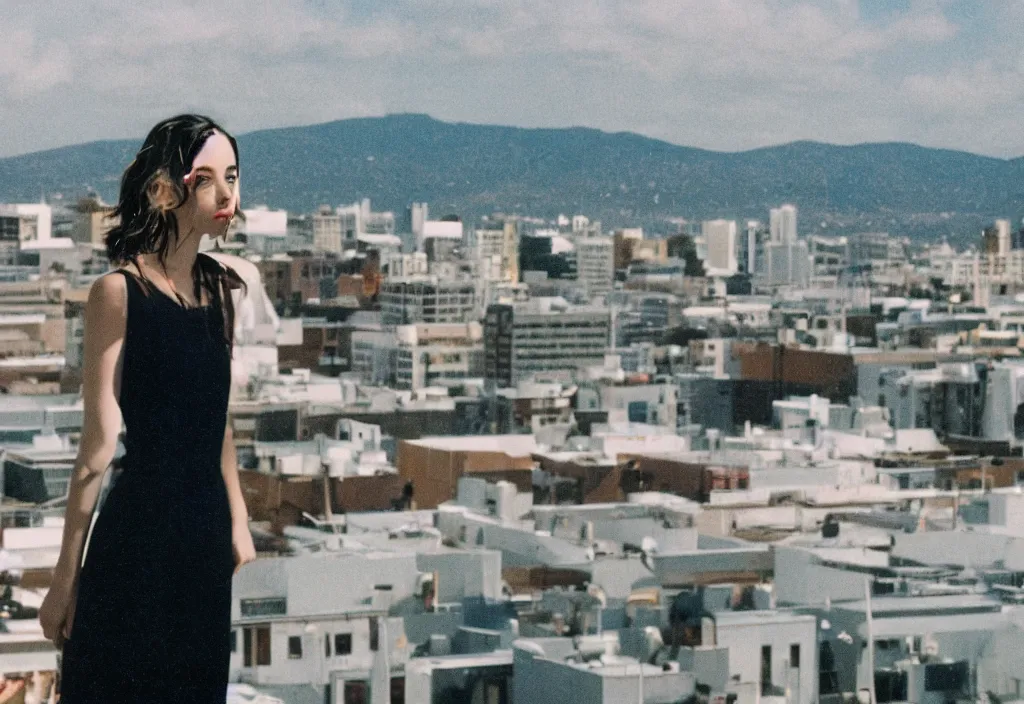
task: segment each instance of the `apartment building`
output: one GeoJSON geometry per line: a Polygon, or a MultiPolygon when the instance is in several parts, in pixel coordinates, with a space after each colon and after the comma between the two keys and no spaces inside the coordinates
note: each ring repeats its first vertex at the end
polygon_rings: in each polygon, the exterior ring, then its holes
{"type": "Polygon", "coordinates": [[[610,341],[611,327],[610,310],[603,308],[569,306],[563,299],[535,299],[530,302],[512,305],[493,305],[488,308],[484,326],[485,354],[485,377],[501,387],[511,386],[537,372],[574,371],[580,368],[602,364],[610,341]]]}

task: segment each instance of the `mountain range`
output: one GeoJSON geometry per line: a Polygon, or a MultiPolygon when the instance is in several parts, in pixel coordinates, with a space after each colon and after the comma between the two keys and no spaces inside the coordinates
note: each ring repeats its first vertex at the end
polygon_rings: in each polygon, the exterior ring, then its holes
{"type": "MultiPolygon", "coordinates": [[[[375,210],[403,212],[411,202],[428,201],[433,216],[455,213],[469,219],[497,211],[544,217],[582,212],[610,227],[637,224],[669,230],[666,218],[702,219],[724,217],[767,219],[768,209],[788,201],[799,206],[801,232],[838,232],[867,229],[914,235],[973,237],[977,227],[999,216],[1018,220],[1024,212],[1024,157],[1007,160],[904,143],[882,143],[841,146],[805,141],[739,152],[719,152],[681,146],[631,133],[610,133],[588,128],[539,129],[443,122],[421,114],[398,114],[381,117],[350,119],[315,125],[262,130],[238,135],[244,202],[303,212],[322,204],[341,205],[369,196],[375,210]]],[[[115,201],[121,172],[140,145],[140,140],[113,140],[87,143],[0,159],[0,202],[34,202],[57,193],[71,199],[93,190],[109,202],[115,201]]]]}

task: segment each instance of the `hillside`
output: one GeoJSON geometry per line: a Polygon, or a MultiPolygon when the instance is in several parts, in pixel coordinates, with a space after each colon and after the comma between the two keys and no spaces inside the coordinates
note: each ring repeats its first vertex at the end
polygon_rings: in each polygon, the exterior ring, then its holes
{"type": "MultiPolygon", "coordinates": [[[[830,231],[869,228],[911,233],[953,234],[995,217],[1019,217],[1024,211],[1024,158],[1004,160],[901,143],[838,146],[805,141],[731,154],[683,147],[629,133],[608,133],[588,128],[532,129],[441,122],[424,115],[406,114],[252,132],[239,136],[245,201],[306,212],[321,203],[340,204],[370,196],[376,208],[401,212],[411,201],[429,201],[433,213],[455,212],[471,218],[497,210],[542,216],[581,212],[611,225],[654,222],[672,216],[700,219],[720,216],[767,219],[767,209],[783,202],[795,202],[801,210],[801,232],[819,228],[825,220],[830,231]]],[[[0,201],[37,201],[42,193],[61,193],[71,198],[93,188],[109,201],[116,197],[120,174],[140,143],[129,140],[97,142],[0,159],[0,201]]]]}

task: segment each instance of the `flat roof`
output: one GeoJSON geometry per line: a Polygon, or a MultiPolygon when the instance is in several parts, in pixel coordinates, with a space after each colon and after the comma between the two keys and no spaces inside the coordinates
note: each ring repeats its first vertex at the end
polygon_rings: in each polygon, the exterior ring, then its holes
{"type": "Polygon", "coordinates": [[[531,457],[538,449],[538,445],[534,435],[498,435],[496,436],[435,436],[403,441],[408,444],[440,450],[478,452],[502,452],[510,456],[521,457],[531,457]]]}
{"type": "MultiPolygon", "coordinates": [[[[948,612],[953,615],[958,611],[978,612],[1001,611],[1002,606],[1001,602],[983,595],[971,594],[962,594],[958,595],[922,596],[893,597],[890,596],[871,598],[871,614],[876,617],[893,617],[923,615],[927,613],[948,612]]],[[[867,613],[867,602],[861,601],[839,603],[833,604],[833,608],[867,613]]]]}
{"type": "Polygon", "coordinates": [[[772,609],[768,610],[730,611],[721,611],[713,613],[717,625],[737,625],[760,624],[767,622],[815,621],[815,616],[811,614],[802,614],[790,611],[772,609]]]}

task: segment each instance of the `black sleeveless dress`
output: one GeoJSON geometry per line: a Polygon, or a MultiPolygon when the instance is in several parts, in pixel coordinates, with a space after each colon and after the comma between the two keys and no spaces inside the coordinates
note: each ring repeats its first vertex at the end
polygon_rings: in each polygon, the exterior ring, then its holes
{"type": "Polygon", "coordinates": [[[81,571],[71,636],[63,647],[60,682],[61,704],[153,704],[157,703],[222,704],[226,699],[230,652],[231,589],[234,567],[229,500],[220,469],[230,383],[230,352],[224,338],[224,315],[220,304],[187,309],[161,291],[148,288],[129,271],[116,270],[127,278],[128,304],[120,402],[126,430],[122,469],[97,515],[81,571]]]}

